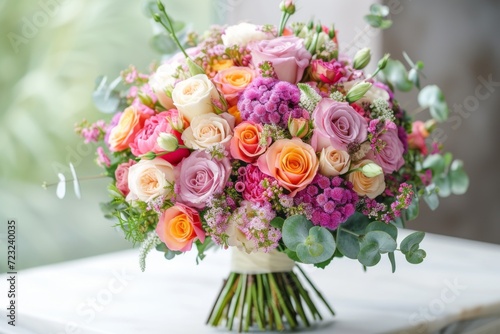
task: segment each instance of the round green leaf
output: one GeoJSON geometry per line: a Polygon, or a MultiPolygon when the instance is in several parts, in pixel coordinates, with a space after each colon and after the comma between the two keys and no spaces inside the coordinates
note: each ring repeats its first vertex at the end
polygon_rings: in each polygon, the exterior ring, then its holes
{"type": "Polygon", "coordinates": [[[439,122],[445,121],[448,117],[449,112],[448,107],[443,94],[441,90],[438,86],[434,85],[428,85],[421,90],[418,96],[418,100],[419,104],[422,108],[430,108],[431,116],[439,122]]]}
{"type": "Polygon", "coordinates": [[[345,256],[352,259],[357,259],[360,251],[360,247],[359,242],[357,237],[351,234],[339,231],[337,235],[337,249],[345,256]]]}
{"type": "Polygon", "coordinates": [[[413,88],[413,83],[408,79],[408,75],[407,71],[405,67],[401,62],[397,60],[389,59],[386,66],[382,71],[384,79],[399,90],[402,91],[409,91],[413,88]]]}
{"type": "Polygon", "coordinates": [[[380,260],[381,256],[379,252],[379,248],[377,243],[373,242],[374,243],[369,243],[365,244],[363,248],[361,248],[358,258],[358,261],[365,266],[373,266],[377,264],[380,260]]]}
{"type": "Polygon", "coordinates": [[[314,226],[305,216],[301,215],[293,215],[295,216],[288,217],[283,224],[282,235],[283,242],[285,243],[286,247],[292,251],[296,251],[298,245],[305,242],[309,234],[309,230],[314,226]]]}
{"type": "Polygon", "coordinates": [[[446,165],[445,164],[445,160],[442,155],[438,154],[430,154],[423,162],[422,167],[425,169],[429,169],[429,168],[433,171],[433,175],[437,175],[442,174],[445,170],[446,165]]]}
{"type": "Polygon", "coordinates": [[[439,190],[439,196],[444,197],[448,197],[451,193],[451,185],[450,178],[446,175],[440,175],[434,178],[434,182],[436,186],[439,190]]]}
{"type": "Polygon", "coordinates": [[[371,223],[367,226],[366,231],[367,233],[373,231],[382,231],[387,233],[388,234],[395,240],[397,239],[398,230],[395,226],[389,223],[385,223],[377,221],[371,223]]]}
{"type": "Polygon", "coordinates": [[[370,15],[365,15],[364,18],[367,23],[374,28],[379,28],[381,25],[383,20],[380,16],[369,14],[370,15]]]}
{"type": "Polygon", "coordinates": [[[463,167],[463,162],[459,160],[455,160],[451,165],[449,174],[451,183],[451,193],[458,195],[464,194],[467,190],[469,186],[469,178],[463,167]]]}
{"type": "Polygon", "coordinates": [[[370,7],[370,13],[374,15],[385,17],[389,15],[390,12],[389,7],[379,4],[372,4],[370,7]]]}
{"type": "Polygon", "coordinates": [[[304,242],[297,245],[296,250],[298,258],[304,263],[313,264],[323,262],[331,258],[335,252],[336,246],[333,236],[326,228],[315,226],[309,230],[309,235],[304,242]]]}
{"type": "Polygon", "coordinates": [[[424,250],[420,249],[416,250],[416,251],[405,254],[406,259],[409,263],[416,264],[423,262],[423,260],[426,256],[426,252],[424,250]]]}
{"type": "Polygon", "coordinates": [[[378,245],[378,251],[381,253],[391,252],[397,249],[397,243],[388,233],[381,231],[369,231],[363,238],[361,242],[361,248],[363,249],[366,245],[374,243],[378,245]]]}
{"type": "Polygon", "coordinates": [[[422,232],[415,232],[405,237],[407,238],[404,238],[400,245],[401,252],[406,253],[410,252],[411,249],[416,245],[420,244],[420,243],[424,238],[426,233],[422,232]]]}

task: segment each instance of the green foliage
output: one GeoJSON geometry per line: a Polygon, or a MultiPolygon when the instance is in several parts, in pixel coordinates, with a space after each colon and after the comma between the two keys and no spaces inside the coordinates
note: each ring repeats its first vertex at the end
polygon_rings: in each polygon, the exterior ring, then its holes
{"type": "Polygon", "coordinates": [[[419,104],[422,108],[429,108],[431,116],[438,122],[443,122],[447,120],[449,113],[449,109],[445,99],[444,95],[439,87],[435,85],[428,85],[421,90],[418,96],[418,100],[419,104]]]}
{"type": "Polygon", "coordinates": [[[332,234],[326,228],[313,225],[305,216],[299,215],[295,215],[288,218],[284,221],[282,233],[283,241],[290,251],[295,252],[298,259],[303,263],[314,264],[321,263],[327,261],[333,257],[336,248],[336,244],[332,234]]]}
{"type": "Polygon", "coordinates": [[[426,256],[426,252],[419,248],[421,242],[425,236],[425,232],[416,232],[409,235],[401,242],[400,247],[401,252],[405,255],[407,261],[413,264],[417,264],[421,263],[426,256]]]}
{"type": "Polygon", "coordinates": [[[405,67],[399,60],[389,59],[385,67],[379,74],[382,80],[389,84],[391,86],[401,91],[406,92],[410,91],[413,87],[413,83],[408,77],[408,73],[405,67]]]}
{"type": "Polygon", "coordinates": [[[392,27],[392,21],[386,17],[390,14],[389,7],[382,5],[378,4],[374,4],[370,6],[370,14],[364,16],[365,21],[371,26],[375,28],[386,29],[392,27]]]}

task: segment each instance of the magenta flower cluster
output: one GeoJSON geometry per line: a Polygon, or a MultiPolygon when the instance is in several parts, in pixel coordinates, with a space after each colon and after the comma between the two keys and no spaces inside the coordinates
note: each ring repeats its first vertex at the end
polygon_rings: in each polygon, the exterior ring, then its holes
{"type": "Polygon", "coordinates": [[[238,105],[238,109],[243,120],[264,124],[275,124],[283,127],[287,126],[289,118],[299,118],[304,116],[304,110],[299,106],[300,96],[300,91],[297,86],[284,81],[280,81],[276,79],[267,77],[256,77],[253,81],[244,91],[239,100],[238,105]]]}
{"type": "Polygon", "coordinates": [[[331,230],[335,230],[338,226],[346,221],[355,211],[358,200],[358,195],[354,192],[352,183],[346,181],[339,176],[331,178],[318,174],[313,180],[311,184],[297,194],[294,200],[296,205],[305,204],[307,215],[311,217],[313,224],[325,227],[331,230]]]}

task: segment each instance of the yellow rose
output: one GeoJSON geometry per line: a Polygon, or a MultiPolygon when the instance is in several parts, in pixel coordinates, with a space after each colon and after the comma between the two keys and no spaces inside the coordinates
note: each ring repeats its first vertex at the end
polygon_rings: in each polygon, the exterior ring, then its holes
{"type": "Polygon", "coordinates": [[[211,113],[213,113],[212,100],[219,100],[219,95],[214,85],[205,74],[199,74],[178,83],[172,91],[172,99],[180,114],[186,121],[190,122],[196,116],[211,113]]]}
{"type": "Polygon", "coordinates": [[[344,174],[349,170],[351,160],[350,155],[346,151],[338,150],[330,146],[322,149],[319,160],[319,173],[326,176],[336,176],[344,174]]]}
{"type": "Polygon", "coordinates": [[[111,151],[117,152],[118,151],[122,151],[130,147],[129,145],[134,139],[135,134],[140,130],[140,116],[136,108],[131,106],[124,110],[121,116],[117,125],[111,130],[108,142],[111,151]]]}
{"type": "Polygon", "coordinates": [[[234,64],[234,62],[230,59],[222,59],[218,60],[214,60],[211,66],[214,71],[218,72],[225,69],[232,67],[234,64]]]}
{"type": "MultiPolygon", "coordinates": [[[[382,194],[386,187],[383,173],[378,175],[374,177],[368,177],[360,170],[358,171],[354,171],[348,174],[348,179],[353,185],[353,189],[358,195],[362,196],[366,196],[372,199],[382,194]]],[[[370,160],[366,159],[359,162],[359,163],[352,166],[352,169],[358,169],[368,164],[375,164],[370,160]]]]}

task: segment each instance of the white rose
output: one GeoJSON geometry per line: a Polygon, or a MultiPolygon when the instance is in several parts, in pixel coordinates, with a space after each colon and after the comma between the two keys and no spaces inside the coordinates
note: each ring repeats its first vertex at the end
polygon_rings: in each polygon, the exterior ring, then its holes
{"type": "Polygon", "coordinates": [[[173,89],[177,80],[177,75],[179,67],[183,65],[177,62],[171,62],[159,66],[155,73],[151,76],[149,80],[149,84],[152,89],[157,97],[161,105],[168,110],[174,107],[172,100],[170,96],[173,89]]]}
{"type": "Polygon", "coordinates": [[[237,25],[229,26],[221,37],[223,42],[224,46],[229,47],[236,45],[240,47],[245,47],[249,42],[254,41],[258,41],[271,38],[267,34],[260,30],[258,26],[248,23],[244,22],[237,25]]]}
{"type": "Polygon", "coordinates": [[[319,160],[319,173],[326,176],[336,176],[341,175],[345,173],[349,170],[351,160],[350,156],[347,151],[338,150],[330,146],[327,147],[322,149],[319,160]]]}
{"type": "Polygon", "coordinates": [[[225,146],[229,145],[230,141],[232,137],[235,119],[234,117],[226,113],[219,115],[212,113],[200,115],[193,118],[188,128],[186,128],[182,134],[182,139],[185,145],[186,146],[192,149],[205,149],[218,144],[225,146]]]}
{"type": "MultiPolygon", "coordinates": [[[[388,92],[382,88],[372,85],[362,98],[355,102],[359,103],[357,104],[367,103],[372,104],[376,99],[381,98],[386,101],[390,101],[390,96],[388,92]]],[[[348,91],[359,81],[348,81],[350,82],[345,82],[343,85],[345,90],[348,91]]]]}
{"type": "Polygon", "coordinates": [[[212,99],[217,100],[219,99],[218,93],[214,85],[205,74],[199,74],[178,83],[176,85],[172,92],[172,99],[180,114],[183,118],[189,122],[196,116],[213,112],[212,99]]]}
{"type": "Polygon", "coordinates": [[[129,168],[128,175],[128,183],[130,192],[127,196],[127,201],[139,200],[147,202],[161,195],[171,196],[173,192],[174,176],[173,166],[168,162],[160,158],[156,158],[152,160],[142,160],[129,168]]]}

